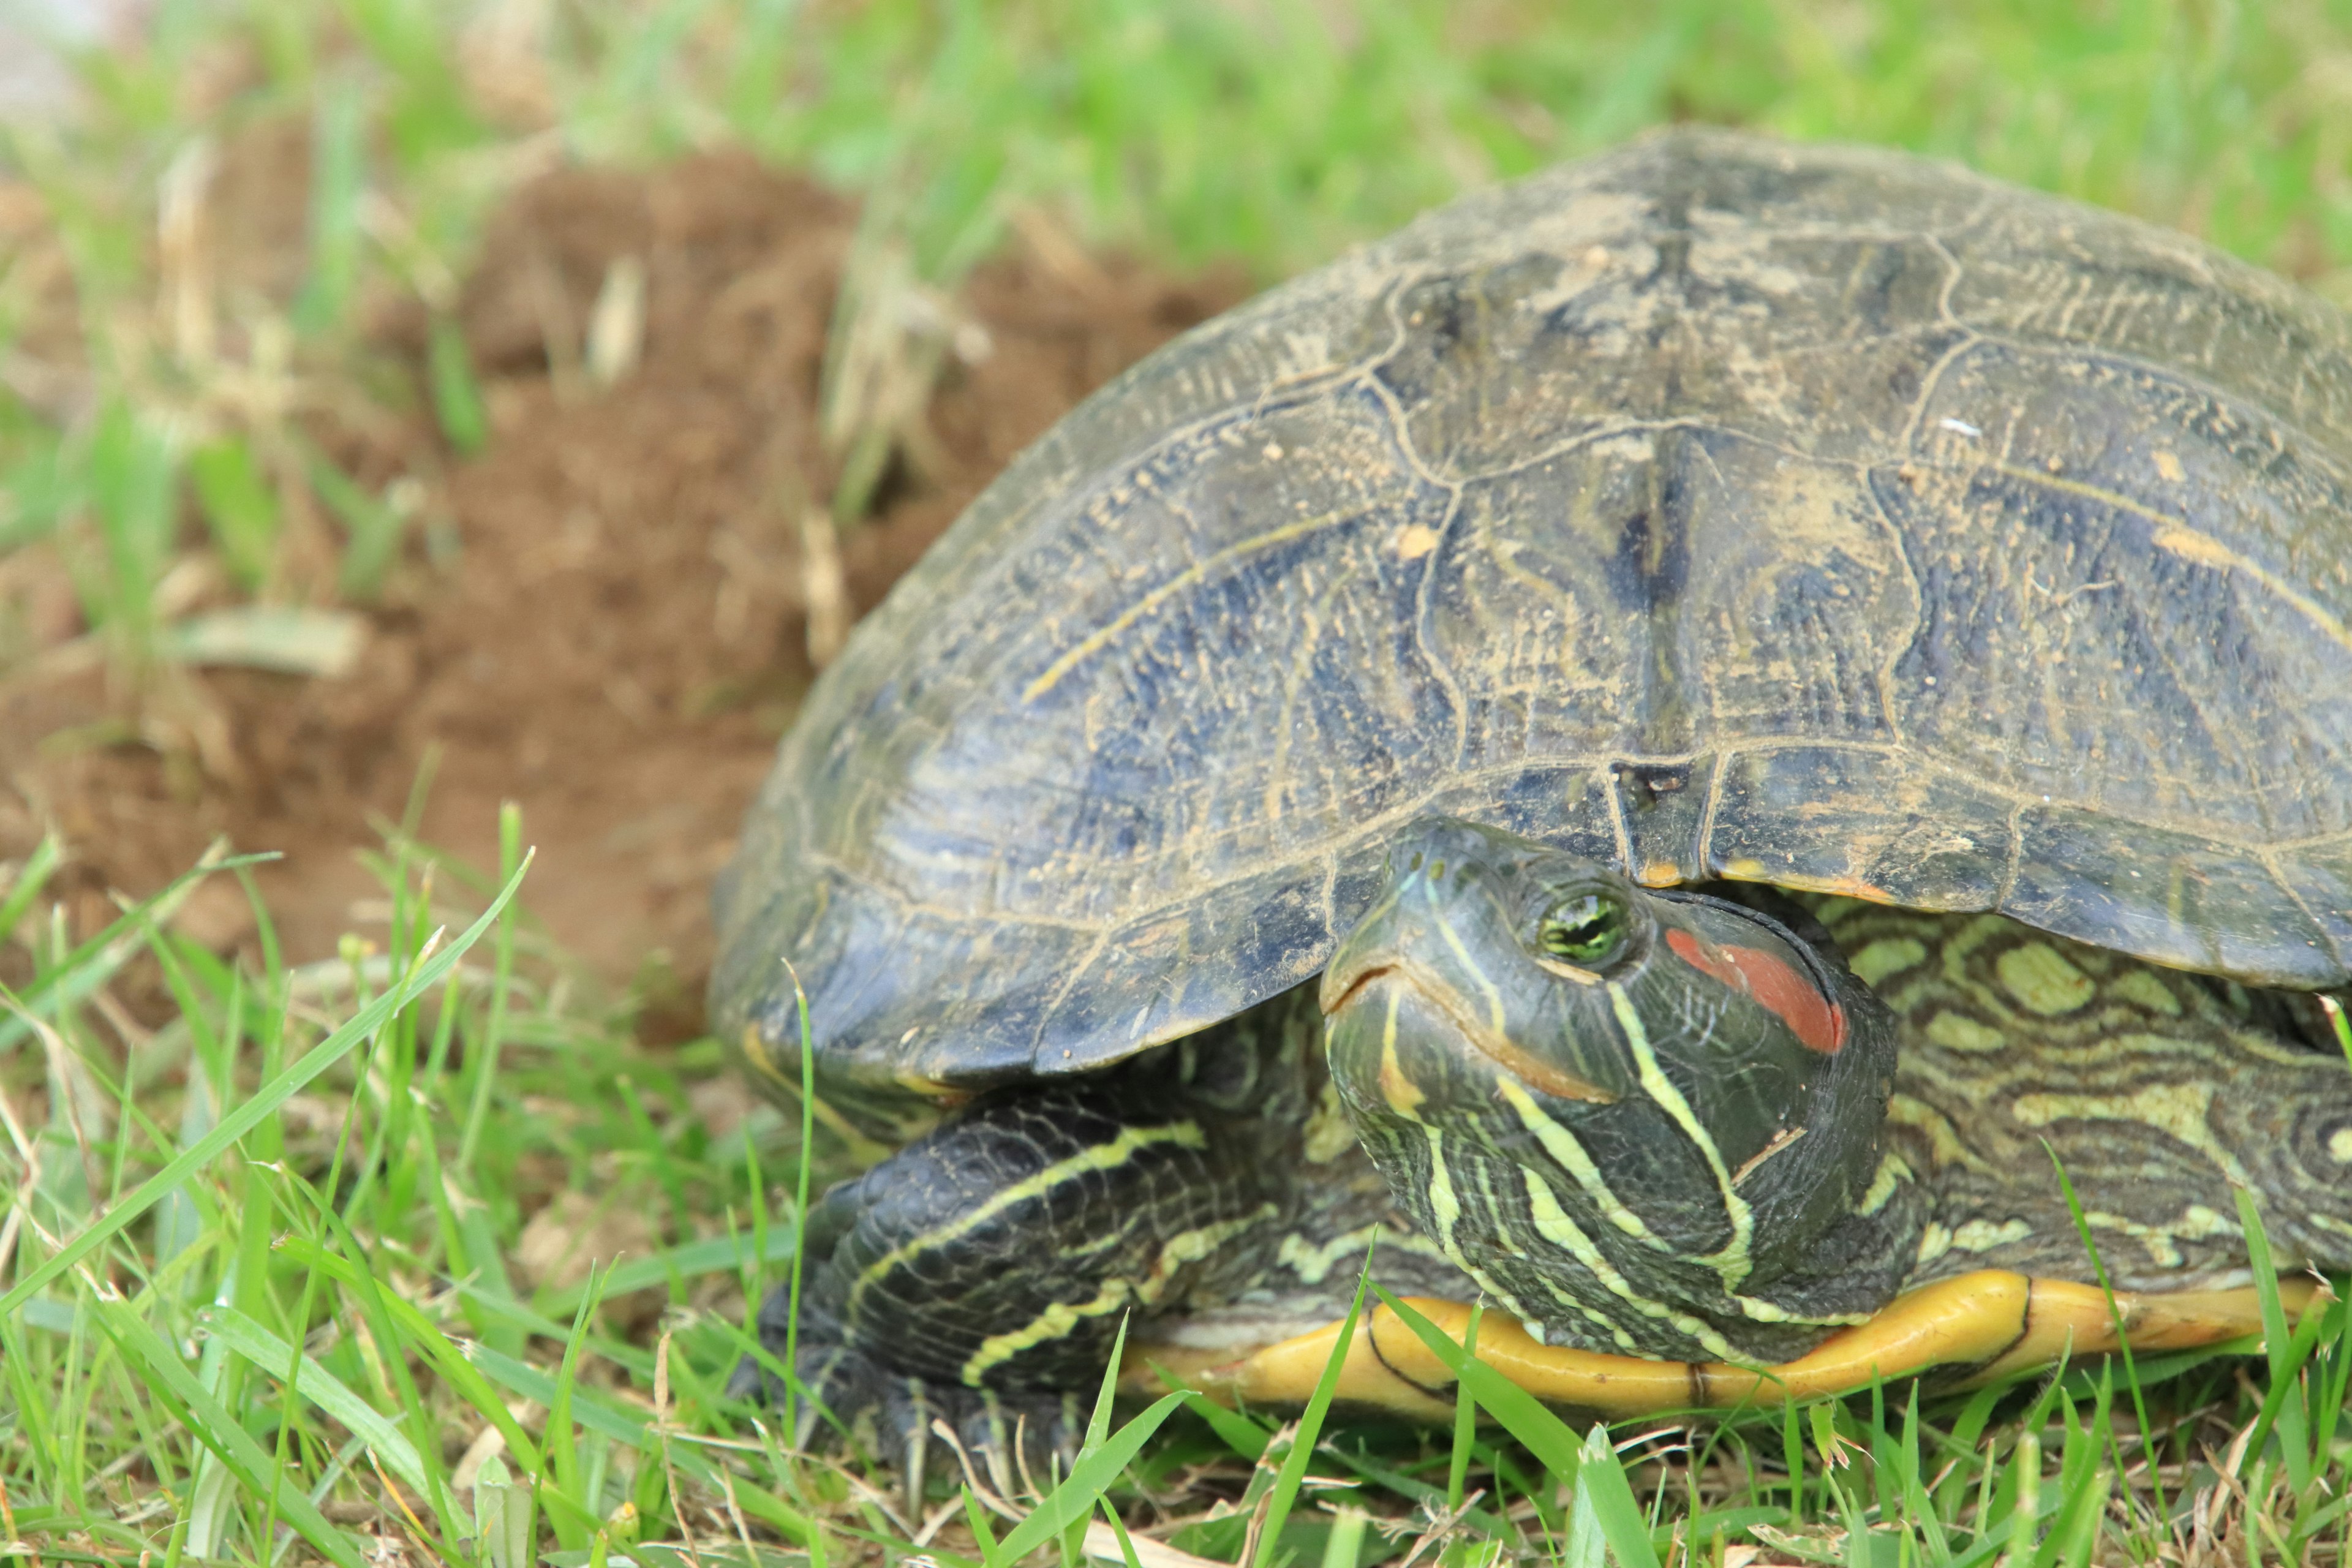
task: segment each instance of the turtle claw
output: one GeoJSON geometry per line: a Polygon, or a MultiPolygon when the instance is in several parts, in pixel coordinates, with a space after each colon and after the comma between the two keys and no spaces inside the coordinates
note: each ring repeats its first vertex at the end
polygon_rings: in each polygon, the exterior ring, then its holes
{"type": "MultiPolygon", "coordinates": [[[[918,1510],[932,1477],[971,1480],[1004,1498],[1045,1494],[1070,1469],[1087,1423],[1074,1396],[1048,1390],[974,1388],[910,1375],[847,1343],[804,1296],[799,1333],[792,1346],[797,1372],[791,1444],[803,1449],[826,1444],[829,1436],[898,1472],[906,1506],[918,1510]]],[[[786,1389],[769,1363],[747,1354],[727,1384],[729,1396],[784,1408],[786,1389]]],[[[762,1345],[778,1363],[786,1357],[789,1303],[780,1290],[762,1306],[757,1323],[762,1345]]]]}

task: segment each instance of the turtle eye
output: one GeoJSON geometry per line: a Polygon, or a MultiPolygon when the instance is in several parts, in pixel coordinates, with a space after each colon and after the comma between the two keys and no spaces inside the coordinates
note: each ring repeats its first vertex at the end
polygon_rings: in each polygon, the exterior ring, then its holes
{"type": "Polygon", "coordinates": [[[1586,892],[1562,899],[1546,912],[1537,926],[1538,945],[1548,955],[1581,965],[1602,963],[1614,956],[1625,945],[1626,911],[1621,900],[1606,893],[1586,892]]]}

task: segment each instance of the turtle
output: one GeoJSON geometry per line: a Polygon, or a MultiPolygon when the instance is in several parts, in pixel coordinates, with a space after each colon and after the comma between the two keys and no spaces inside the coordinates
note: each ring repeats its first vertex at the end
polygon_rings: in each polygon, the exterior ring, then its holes
{"type": "Polygon", "coordinates": [[[801,1411],[919,1476],[944,1435],[992,1464],[1066,1451],[1119,1343],[1124,1387],[1177,1379],[1231,1400],[1297,1405],[1335,1356],[1342,1404],[1432,1418],[1454,1410],[1452,1373],[1391,1307],[1349,1316],[1364,1268],[1403,1301],[1553,1405],[1615,1416],[1829,1394],[1901,1376],[1958,1386],[2107,1349],[2195,1346],[2257,1330],[2256,1255],[2299,1312],[2352,1262],[2352,1081],[2331,995],[2352,985],[2352,321],[2284,281],[2179,234],[1903,153],[1682,127],[1461,199],[1187,333],[1093,395],[1010,465],[863,623],[810,690],[718,885],[710,1016],[757,1084],[823,1118],[872,1160],[807,1216],[796,1323],[783,1289],[761,1310],[740,1393],[797,1378],[801,1411]]]}

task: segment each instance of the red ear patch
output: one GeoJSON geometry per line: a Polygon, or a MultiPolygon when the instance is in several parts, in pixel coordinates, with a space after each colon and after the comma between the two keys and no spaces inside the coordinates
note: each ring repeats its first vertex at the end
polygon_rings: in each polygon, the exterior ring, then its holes
{"type": "Polygon", "coordinates": [[[1741,991],[1780,1018],[1807,1047],[1824,1055],[1836,1054],[1845,1039],[1846,1021],[1842,1009],[1780,956],[1761,949],[1729,946],[1710,947],[1687,931],[1671,927],[1666,933],[1667,946],[1686,963],[1713,979],[1741,991]]]}

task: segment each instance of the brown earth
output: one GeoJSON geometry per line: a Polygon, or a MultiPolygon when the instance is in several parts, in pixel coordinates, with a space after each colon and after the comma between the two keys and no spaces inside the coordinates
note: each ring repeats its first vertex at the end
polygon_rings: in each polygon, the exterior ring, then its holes
{"type": "MultiPolygon", "coordinates": [[[[494,866],[498,804],[516,799],[538,858],[524,897],[555,939],[612,981],[659,978],[690,1026],[709,955],[706,892],[811,669],[805,626],[812,575],[803,571],[802,520],[833,493],[841,464],[818,432],[822,361],[857,215],[841,197],[738,156],[714,154],[650,174],[563,170],[519,190],[493,222],[457,310],[490,410],[493,437],[474,461],[450,458],[425,416],[320,418],[311,435],[371,487],[406,472],[431,477],[405,555],[370,616],[370,641],[356,670],[335,679],[207,669],[178,693],[208,744],[58,742],[120,709],[93,669],[0,688],[0,858],[16,858],[49,826],[61,833],[73,858],[61,885],[84,929],[111,915],[106,890],[146,893],[188,866],[214,837],[285,856],[259,878],[292,961],[331,955],[341,933],[382,934],[381,890],[356,856],[398,817],[429,752],[437,756],[420,837],[479,867],[494,866]],[[577,347],[616,262],[644,276],[641,353],[634,373],[604,387],[586,372],[577,347]]],[[[1237,276],[1172,279],[1129,262],[1089,258],[1034,223],[1026,243],[910,320],[947,348],[936,392],[907,419],[866,517],[843,533],[837,575],[856,608],[867,607],[1010,457],[1089,389],[1168,337],[1240,298],[1237,276]]],[[[193,903],[183,922],[215,946],[251,945],[242,904],[226,885],[193,903]]],[[[421,385],[424,322],[394,314],[378,335],[401,374],[421,385]]]]}

